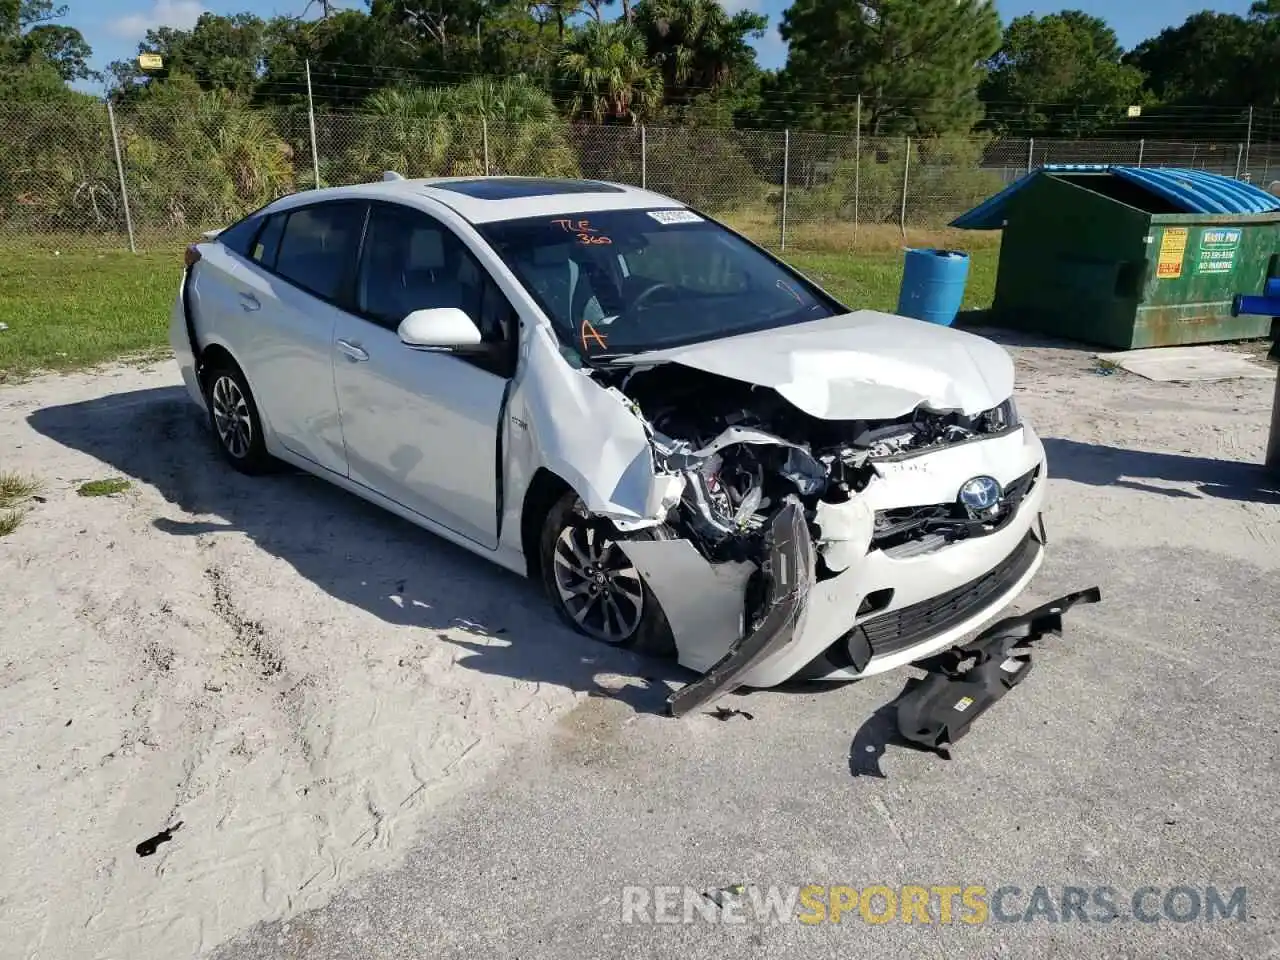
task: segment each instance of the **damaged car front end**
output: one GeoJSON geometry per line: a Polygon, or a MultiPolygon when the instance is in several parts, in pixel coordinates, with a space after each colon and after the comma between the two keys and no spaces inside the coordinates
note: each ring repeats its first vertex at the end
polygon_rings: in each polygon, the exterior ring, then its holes
{"type": "MultiPolygon", "coordinates": [[[[657,235],[682,228],[708,246],[746,242],[687,210],[629,238],[628,227],[654,210],[577,221],[595,232],[571,236],[564,254],[576,263],[568,288],[557,292],[542,265],[559,262],[544,251],[560,239],[553,230],[542,246],[522,236],[517,247],[545,253],[520,262],[501,237],[490,239],[553,319],[554,331],[533,338],[526,363],[546,366],[511,398],[524,432],[513,440],[575,491],[583,517],[606,525],[609,547],[625,555],[627,571],[661,609],[678,661],[704,676],[671,696],[670,710],[680,716],[739,686],[769,687],[794,677],[848,679],[888,670],[944,649],[990,620],[1025,588],[1041,561],[1045,537],[1040,516],[1047,478],[1042,444],[1013,404],[1013,361],[999,345],[970,334],[872,311],[848,311],[762,252],[740,285],[758,296],[733,301],[746,320],[697,331],[714,297],[682,297],[682,284],[648,277],[657,235]],[[751,309],[767,320],[752,324],[751,309]]],[[[599,625],[612,626],[609,589],[586,584],[588,599],[599,593],[599,625]]],[[[571,618],[581,630],[592,613],[571,618]]],[[[734,266],[716,262],[717,278],[734,266]]],[[[689,245],[688,261],[703,256],[689,245]]]]}

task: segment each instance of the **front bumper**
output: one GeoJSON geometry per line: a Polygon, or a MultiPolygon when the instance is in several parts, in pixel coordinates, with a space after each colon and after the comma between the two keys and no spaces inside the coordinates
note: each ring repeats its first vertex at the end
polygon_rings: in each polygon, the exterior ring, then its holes
{"type": "MultiPolygon", "coordinates": [[[[770,687],[795,676],[851,678],[887,671],[954,645],[961,637],[985,624],[1018,596],[1035,574],[1043,558],[1043,525],[1040,514],[1046,494],[1047,476],[1042,444],[1028,425],[1012,436],[951,449],[893,465],[879,484],[865,495],[874,510],[950,497],[966,477],[989,473],[1004,484],[1035,469],[1036,479],[1011,518],[996,532],[912,555],[872,549],[839,574],[814,583],[812,567],[802,608],[785,617],[786,636],[763,637],[743,624],[744,590],[753,568],[750,564],[707,564],[687,540],[635,541],[621,543],[661,603],[675,638],[681,664],[716,677],[696,684],[703,691],[715,687],[700,703],[736,686],[770,687]]],[[[799,554],[813,556],[806,532],[799,554]]]]}

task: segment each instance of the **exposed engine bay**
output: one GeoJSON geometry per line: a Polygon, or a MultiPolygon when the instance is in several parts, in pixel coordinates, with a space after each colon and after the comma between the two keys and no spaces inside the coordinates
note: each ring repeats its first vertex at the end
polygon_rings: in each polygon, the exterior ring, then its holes
{"type": "Polygon", "coordinates": [[[911,457],[939,447],[999,435],[1017,426],[1017,416],[1011,401],[973,416],[920,409],[894,420],[824,420],[801,411],[770,387],[757,386],[672,363],[634,370],[600,369],[595,376],[625,395],[647,426],[657,472],[682,477],[684,489],[666,519],[711,562],[751,560],[761,555],[763,531],[789,498],[798,498],[818,551],[818,578],[840,571],[853,559],[844,546],[856,540],[859,554],[870,548],[925,549],[995,529],[1008,510],[998,506],[984,516],[974,515],[956,503],[865,516],[865,525],[847,511],[831,510],[832,505],[847,504],[877,478],[877,463],[911,457]]]}

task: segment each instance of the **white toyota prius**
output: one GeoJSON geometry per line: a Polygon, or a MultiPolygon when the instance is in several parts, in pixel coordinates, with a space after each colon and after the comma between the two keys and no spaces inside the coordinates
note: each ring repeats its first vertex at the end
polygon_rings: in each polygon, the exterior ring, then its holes
{"type": "Polygon", "coordinates": [[[869,310],[853,310],[739,234],[672,199],[645,190],[602,182],[517,178],[406,180],[390,173],[384,182],[301,193],[280,199],[188,250],[181,292],[172,312],[171,340],[188,391],[207,413],[222,452],[233,468],[259,474],[280,460],[314,473],[506,568],[541,579],[552,604],[568,626],[607,643],[670,656],[705,676],[672,696],[677,715],[737,686],[769,687],[793,677],[854,678],[894,668],[946,648],[993,617],[1025,588],[1043,559],[1046,469],[1042,444],[1013,404],[1013,361],[999,345],[968,333],[869,310]]]}

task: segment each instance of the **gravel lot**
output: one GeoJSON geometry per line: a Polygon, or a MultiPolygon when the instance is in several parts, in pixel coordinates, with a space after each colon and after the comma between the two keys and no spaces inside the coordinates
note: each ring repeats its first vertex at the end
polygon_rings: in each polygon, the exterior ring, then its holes
{"type": "Polygon", "coordinates": [[[0,546],[0,716],[1,956],[30,958],[325,957],[549,956],[1280,957],[1277,891],[1280,591],[1280,484],[1260,471],[1273,382],[1257,379],[1183,385],[1096,374],[1088,351],[1017,344],[1021,408],[1044,436],[1050,459],[1049,557],[1020,608],[1098,583],[1104,602],[1069,612],[1065,638],[1046,640],[1029,680],[975,724],[949,761],[889,744],[874,777],[869,763],[884,740],[878,711],[901,690],[907,671],[829,690],[800,687],[730,697],[755,718],[660,717],[667,682],[687,679],[680,669],[598,647],[559,628],[533,586],[307,476],[244,479],[220,465],[169,364],[45,378],[0,389],[0,467],[40,477],[43,500],[0,546]],[[1021,887],[1008,910],[1022,912],[1034,887],[1114,887],[1123,915],[1138,887],[1174,888],[1247,888],[1246,920],[948,923],[785,923],[622,924],[624,886],[689,885],[698,889],[812,884],[1021,887]],[[127,492],[99,499],[76,496],[80,482],[117,476],[133,480],[127,492]],[[142,859],[134,845],[181,820],[172,840],[142,859]]]}

